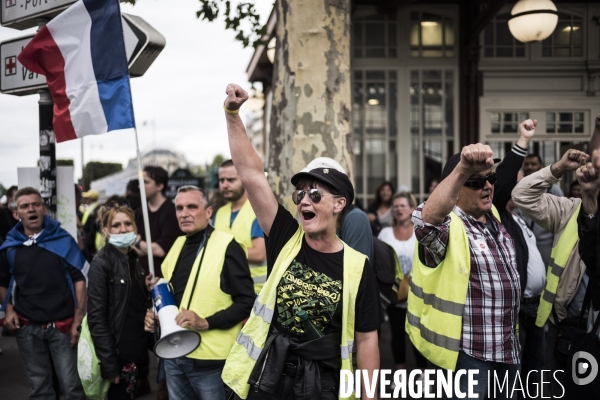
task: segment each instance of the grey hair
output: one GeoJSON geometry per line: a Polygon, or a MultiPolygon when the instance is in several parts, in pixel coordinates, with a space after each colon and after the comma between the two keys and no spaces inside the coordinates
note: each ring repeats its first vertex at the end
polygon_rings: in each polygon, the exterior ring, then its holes
{"type": "Polygon", "coordinates": [[[205,190],[204,189],[197,186],[191,185],[186,185],[178,188],[177,192],[177,196],[179,193],[183,193],[192,191],[196,191],[201,193],[202,195],[203,202],[205,210],[209,205],[209,199],[207,194],[205,190]]]}

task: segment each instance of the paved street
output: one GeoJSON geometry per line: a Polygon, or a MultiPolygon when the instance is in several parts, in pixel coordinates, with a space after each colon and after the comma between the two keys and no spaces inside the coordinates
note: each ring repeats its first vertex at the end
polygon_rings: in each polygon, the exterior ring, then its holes
{"type": "MultiPolygon", "coordinates": [[[[29,388],[28,383],[20,356],[18,352],[16,341],[14,337],[0,337],[0,348],[4,351],[0,356],[0,399],[5,400],[25,400],[28,398],[29,388]]],[[[393,369],[394,365],[390,345],[390,334],[387,322],[383,327],[380,339],[381,368],[393,369]]],[[[150,370],[150,380],[153,392],[147,395],[139,397],[140,400],[153,400],[157,397],[155,391],[156,365],[155,358],[153,356],[150,370]]],[[[414,358],[411,351],[407,351],[408,363],[408,369],[414,368],[414,358]]]]}

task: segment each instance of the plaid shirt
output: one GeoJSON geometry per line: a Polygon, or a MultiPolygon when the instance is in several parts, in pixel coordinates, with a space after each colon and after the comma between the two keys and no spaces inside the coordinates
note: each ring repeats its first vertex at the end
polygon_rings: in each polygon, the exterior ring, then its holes
{"type": "MultiPolygon", "coordinates": [[[[453,211],[459,216],[465,227],[470,249],[470,273],[465,306],[463,312],[460,350],[477,359],[518,365],[520,348],[516,330],[520,299],[520,282],[516,264],[515,250],[512,239],[499,221],[490,212],[485,216],[492,221],[498,233],[498,239],[487,229],[485,224],[478,221],[455,206],[453,211]]],[[[424,203],[413,212],[412,220],[415,226],[415,233],[418,241],[424,248],[425,264],[430,267],[435,267],[444,259],[449,238],[450,214],[440,225],[433,225],[423,222],[421,215],[424,203]]]]}

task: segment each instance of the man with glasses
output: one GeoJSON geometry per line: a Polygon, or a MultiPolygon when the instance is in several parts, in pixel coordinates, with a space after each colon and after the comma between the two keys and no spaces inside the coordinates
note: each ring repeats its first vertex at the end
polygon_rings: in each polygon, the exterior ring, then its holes
{"type": "MultiPolygon", "coordinates": [[[[499,215],[493,207],[494,187],[498,177],[490,168],[500,160],[492,157],[492,149],[488,146],[479,143],[463,147],[462,152],[451,157],[444,167],[441,182],[426,202],[420,205],[412,215],[419,247],[413,265],[411,288],[408,299],[407,330],[414,345],[430,362],[444,369],[460,370],[479,369],[474,390],[479,398],[483,398],[487,390],[488,373],[508,378],[513,383],[519,370],[519,343],[516,330],[521,292],[514,245],[509,234],[499,220],[499,215]]],[[[466,373],[460,379],[460,390],[465,393],[468,388],[466,373]]],[[[501,395],[508,396],[506,385],[501,395]]]]}
{"type": "Polygon", "coordinates": [[[64,399],[86,399],[77,370],[77,346],[79,338],[78,328],[85,314],[86,300],[85,269],[89,266],[72,236],[60,227],[60,223],[46,215],[46,208],[38,190],[31,187],[24,187],[13,196],[16,204],[14,214],[20,221],[8,234],[6,240],[0,248],[0,300],[6,308],[5,326],[14,331],[30,386],[30,398],[43,399],[59,398],[53,387],[52,364],[55,368],[64,399]],[[11,289],[16,285],[14,295],[11,289]]]}

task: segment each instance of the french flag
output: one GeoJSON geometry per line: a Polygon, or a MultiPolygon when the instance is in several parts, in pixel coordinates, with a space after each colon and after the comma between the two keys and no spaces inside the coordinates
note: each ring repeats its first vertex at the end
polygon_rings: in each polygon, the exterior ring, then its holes
{"type": "Polygon", "coordinates": [[[78,138],[88,135],[102,134],[111,131],[135,127],[127,61],[124,42],[119,0],[80,0],[55,18],[39,31],[18,56],[19,61],[29,70],[46,76],[48,86],[54,101],[54,113],[53,122],[57,143],[78,138]]]}

